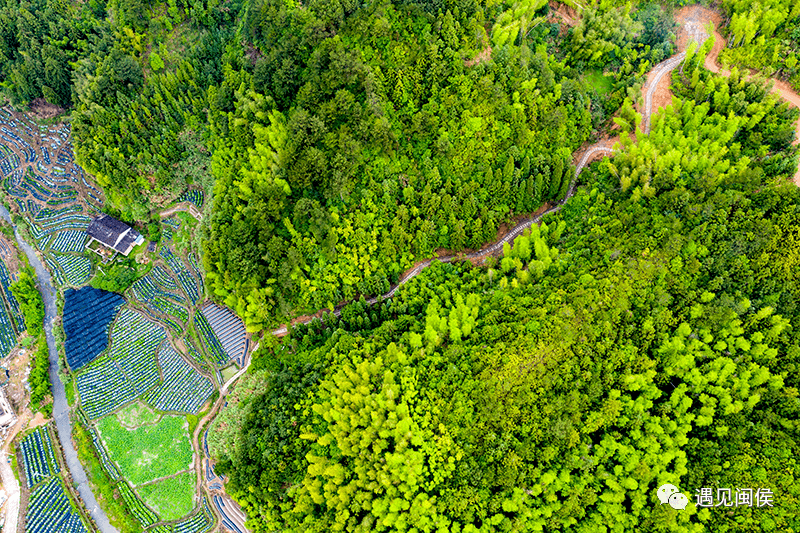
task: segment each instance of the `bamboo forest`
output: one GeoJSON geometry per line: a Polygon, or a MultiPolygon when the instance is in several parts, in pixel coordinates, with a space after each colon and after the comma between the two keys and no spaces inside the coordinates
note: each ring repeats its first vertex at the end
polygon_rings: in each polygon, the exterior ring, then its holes
{"type": "Polygon", "coordinates": [[[17,533],[339,533],[395,532],[417,533],[800,533],[800,2],[790,0],[0,0],[0,528],[17,533]]]}

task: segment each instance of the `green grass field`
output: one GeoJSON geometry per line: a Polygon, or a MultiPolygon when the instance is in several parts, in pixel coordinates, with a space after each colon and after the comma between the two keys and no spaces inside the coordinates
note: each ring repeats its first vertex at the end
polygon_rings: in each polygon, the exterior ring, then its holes
{"type": "Polygon", "coordinates": [[[603,75],[602,71],[596,69],[585,72],[584,79],[589,87],[595,89],[600,94],[606,94],[611,92],[613,87],[613,78],[603,75]]]}
{"type": "Polygon", "coordinates": [[[136,402],[116,412],[116,417],[123,426],[133,429],[141,426],[154,424],[159,421],[161,415],[154,411],[142,402],[136,402]]]}
{"type": "Polygon", "coordinates": [[[238,369],[234,364],[223,369],[221,372],[223,379],[226,382],[232,377],[235,375],[238,370],[238,369]]]}
{"type": "Polygon", "coordinates": [[[194,507],[195,484],[196,478],[194,470],[177,475],[177,476],[139,487],[137,491],[144,502],[164,520],[175,520],[189,514],[194,507]]]}
{"type": "Polygon", "coordinates": [[[103,418],[98,422],[97,426],[104,441],[111,459],[117,463],[123,476],[127,478],[135,486],[191,468],[193,464],[193,453],[187,429],[187,423],[185,417],[165,416],[158,423],[140,427],[136,429],[128,429],[122,425],[116,416],[111,415],[103,418]]]}

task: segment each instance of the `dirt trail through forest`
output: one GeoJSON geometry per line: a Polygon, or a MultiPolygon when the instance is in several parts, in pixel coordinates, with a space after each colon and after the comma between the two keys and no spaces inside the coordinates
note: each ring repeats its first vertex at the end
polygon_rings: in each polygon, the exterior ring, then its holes
{"type": "MultiPolygon", "coordinates": [[[[614,147],[620,137],[608,137],[591,145],[582,147],[574,154],[573,159],[576,168],[572,183],[565,198],[551,206],[549,209],[521,221],[511,230],[495,242],[475,252],[464,254],[458,254],[424,260],[418,263],[402,275],[400,281],[386,294],[366,300],[367,304],[373,304],[380,298],[391,298],[398,288],[415,277],[426,268],[435,260],[442,262],[451,262],[458,259],[475,260],[481,261],[487,257],[496,255],[502,250],[504,243],[511,242],[534,224],[538,224],[541,219],[546,215],[559,211],[574,193],[577,185],[577,178],[584,168],[591,162],[600,157],[607,155],[613,155],[616,151],[614,147]]],[[[684,51],[657,64],[648,76],[657,86],[661,79],[678,66],[685,55],[684,51]]],[[[653,100],[654,88],[647,89],[649,85],[645,85],[646,94],[651,94],[646,98],[643,113],[643,123],[647,124],[648,131],[653,107],[653,100]]],[[[288,334],[288,326],[284,325],[270,332],[274,335],[281,336],[288,334]]],[[[316,314],[309,316],[303,320],[293,320],[292,324],[301,324],[309,322],[315,318],[316,314]]],[[[697,24],[687,30],[689,35],[697,35],[697,24]]],[[[339,315],[342,305],[333,310],[333,315],[339,315]]]]}
{"type": "MultiPolygon", "coordinates": [[[[657,110],[669,104],[672,98],[669,89],[670,73],[684,60],[689,43],[694,40],[701,44],[708,38],[705,27],[708,22],[715,22],[715,28],[719,23],[719,13],[696,6],[680,9],[676,18],[681,25],[678,35],[678,47],[680,52],[656,65],[648,74],[647,82],[643,88],[645,103],[642,115],[642,129],[645,134],[649,133],[653,109],[657,110]]],[[[459,259],[481,261],[489,256],[497,255],[502,249],[504,243],[510,242],[546,215],[559,211],[575,192],[578,176],[589,163],[602,156],[612,155],[617,151],[614,147],[620,137],[608,137],[591,145],[582,147],[572,156],[576,168],[572,183],[565,198],[539,214],[522,220],[510,231],[495,242],[475,252],[467,254],[458,254],[423,260],[402,275],[398,283],[386,294],[366,300],[367,304],[373,304],[380,298],[390,298],[398,288],[415,277],[436,260],[447,263],[459,259]]],[[[776,80],[774,92],[800,109],[800,97],[783,83],[776,80]]],[[[705,67],[714,72],[720,72],[715,60],[724,46],[724,41],[715,30],[716,43],[712,52],[706,60],[705,67]]],[[[251,360],[225,384],[220,398],[211,413],[204,418],[204,422],[212,419],[224,401],[225,392],[249,367],[251,360]]],[[[306,324],[320,315],[321,311],[314,314],[292,320],[292,324],[306,324]]],[[[288,334],[288,324],[271,331],[276,337],[288,334]]],[[[332,313],[338,316],[343,305],[339,305],[332,313]]],[[[794,182],[800,186],[800,168],[794,182]]],[[[199,435],[200,424],[195,434],[196,440],[199,435]]],[[[798,139],[800,139],[800,120],[798,126],[798,139]]],[[[564,18],[568,18],[568,14],[558,13],[564,18]]],[[[722,75],[730,75],[723,70],[722,75]]]]}
{"type": "MultiPolygon", "coordinates": [[[[721,67],[718,62],[718,57],[726,45],[726,41],[717,29],[723,20],[721,16],[717,11],[699,6],[690,6],[679,9],[676,19],[683,24],[682,29],[689,31],[689,35],[682,35],[679,31],[679,46],[683,45],[685,49],[692,38],[702,44],[708,37],[706,26],[712,22],[714,27],[713,33],[715,40],[714,46],[704,61],[705,68],[712,72],[728,77],[732,75],[730,71],[721,67]]],[[[773,84],[771,91],[792,106],[800,109],[800,95],[794,91],[787,83],[773,78],[768,78],[773,84]]],[[[796,133],[793,145],[800,145],[800,118],[796,125],[796,133]]],[[[794,176],[794,184],[800,187],[800,164],[794,176]]],[[[750,73],[745,79],[755,78],[755,74],[750,73]]]]}
{"type": "MultiPolygon", "coordinates": [[[[643,88],[645,103],[642,115],[642,128],[645,134],[649,133],[653,112],[670,103],[671,97],[669,90],[670,73],[678,66],[685,57],[687,48],[692,41],[697,41],[701,46],[708,37],[705,27],[711,21],[716,27],[721,23],[721,16],[716,11],[698,6],[691,6],[680,9],[677,13],[676,19],[680,25],[678,33],[678,45],[679,53],[654,66],[648,74],[647,82],[643,88]]],[[[467,254],[459,254],[435,258],[441,262],[451,262],[457,259],[481,260],[502,250],[503,244],[512,241],[532,225],[537,223],[546,215],[559,211],[567,200],[574,194],[578,177],[584,167],[597,158],[615,153],[614,147],[619,137],[608,137],[591,145],[583,147],[576,152],[573,157],[576,169],[572,184],[565,198],[540,214],[522,220],[510,231],[495,242],[475,252],[467,254]]],[[[399,287],[412,279],[433,262],[434,257],[420,262],[402,275],[400,281],[386,294],[366,300],[368,304],[375,303],[378,299],[391,297],[399,287]]],[[[729,72],[720,69],[715,60],[726,43],[719,33],[714,31],[716,42],[712,51],[706,59],[705,65],[709,70],[728,76],[729,72]]],[[[794,92],[784,83],[774,79],[775,84],[773,91],[789,103],[800,108],[800,95],[794,92]]],[[[270,332],[274,335],[281,336],[288,334],[288,326],[284,325],[270,332]]],[[[301,324],[309,322],[320,314],[316,313],[299,320],[293,320],[292,324],[301,324]]],[[[795,183],[800,187],[800,168],[795,177],[795,183]]],[[[800,143],[800,121],[798,121],[798,132],[795,144],[800,143]]],[[[334,309],[333,314],[338,315],[343,304],[334,309]]]]}

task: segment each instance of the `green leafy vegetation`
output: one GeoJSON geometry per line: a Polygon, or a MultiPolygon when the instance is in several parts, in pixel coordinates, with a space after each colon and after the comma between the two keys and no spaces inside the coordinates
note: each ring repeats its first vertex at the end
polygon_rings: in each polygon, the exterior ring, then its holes
{"type": "Polygon", "coordinates": [[[175,520],[185,516],[191,512],[194,507],[195,486],[196,476],[194,471],[188,471],[163,480],[138,487],[137,491],[144,502],[164,520],[175,520]]]}
{"type": "Polygon", "coordinates": [[[31,361],[31,367],[28,379],[30,387],[30,402],[31,410],[35,412],[41,410],[47,417],[52,416],[52,403],[49,372],[49,355],[48,346],[45,340],[44,334],[40,333],[38,343],[32,354],[31,361]]]}
{"type": "Polygon", "coordinates": [[[150,264],[139,265],[133,257],[124,258],[120,256],[115,259],[110,265],[100,265],[97,269],[97,273],[92,279],[90,283],[92,287],[118,293],[122,293],[130,287],[135,281],[149,270],[150,264]]]}
{"type": "Polygon", "coordinates": [[[768,76],[775,76],[790,82],[796,89],[800,90],[800,16],[800,4],[792,0],[768,0],[755,3],[743,0],[723,0],[722,5],[730,18],[729,23],[725,28],[729,41],[728,46],[720,55],[720,60],[747,67],[757,69],[768,76]]]}
{"type": "Polygon", "coordinates": [[[35,273],[31,267],[28,266],[19,271],[17,280],[10,285],[11,290],[19,305],[20,310],[22,314],[28,334],[32,337],[38,337],[42,332],[44,320],[44,305],[43,300],[37,286],[35,273]]]}
{"type": "MultiPolygon", "coordinates": [[[[38,19],[20,41],[5,34],[7,65],[0,75],[13,102],[23,104],[40,97],[71,109],[77,159],[103,186],[111,206],[125,221],[153,222],[152,204],[164,205],[192,184],[213,192],[213,214],[206,229],[204,265],[214,296],[236,309],[253,332],[283,317],[334,305],[359,295],[381,293],[418,259],[429,257],[438,249],[475,249],[494,239],[501,224],[561,197],[571,177],[571,155],[618,106],[639,75],[671,50],[667,12],[649,3],[636,10],[607,1],[592,5],[578,27],[560,43],[546,21],[550,7],[539,0],[508,5],[485,1],[465,4],[396,2],[302,5],[271,0],[206,4],[44,4],[0,15],[8,28],[25,27],[38,19]],[[614,85],[598,92],[579,81],[587,65],[608,74],[614,85]]],[[[120,265],[94,279],[93,286],[119,292],[134,280],[133,269],[120,265]]]]}
{"type": "Polygon", "coordinates": [[[110,457],[118,466],[123,476],[135,486],[179,472],[191,467],[193,463],[193,452],[186,428],[186,421],[184,417],[164,416],[157,423],[141,426],[135,429],[128,429],[122,425],[116,416],[110,415],[101,419],[97,425],[110,457]]]}
{"type": "Polygon", "coordinates": [[[679,100],[653,123],[653,132],[633,142],[623,135],[622,153],[587,170],[586,185],[562,210],[506,248],[498,269],[435,263],[389,300],[370,307],[358,300],[344,308],[339,318],[330,316],[293,329],[289,341],[259,352],[258,369],[215,425],[211,442],[221,470],[231,476],[228,489],[246,506],[252,530],[350,531],[365,523],[375,530],[600,531],[612,524],[624,531],[790,530],[800,507],[800,486],[795,479],[800,405],[797,395],[800,338],[792,325],[798,322],[797,235],[800,192],[786,182],[796,168],[796,150],[789,145],[798,115],[757,84],[714,76],[702,69],[702,54],[689,54],[685,67],[673,75],[679,100]],[[769,487],[782,501],[773,508],[742,508],[734,514],[694,506],[694,495],[699,487],[769,487]],[[655,489],[667,481],[680,487],[692,501],[684,512],[656,504],[655,489]]]}
{"type": "Polygon", "coordinates": [[[96,454],[91,435],[83,423],[74,420],[73,427],[73,437],[78,455],[82,465],[86,471],[93,493],[105,511],[112,525],[123,533],[141,533],[141,526],[135,517],[126,506],[114,480],[110,479],[96,454]]]}

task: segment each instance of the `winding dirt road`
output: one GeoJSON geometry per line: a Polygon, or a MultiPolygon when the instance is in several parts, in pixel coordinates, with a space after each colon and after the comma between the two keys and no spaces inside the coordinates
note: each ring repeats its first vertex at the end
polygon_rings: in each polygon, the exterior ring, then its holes
{"type": "MultiPolygon", "coordinates": [[[[702,45],[709,36],[705,28],[711,22],[714,26],[713,35],[715,39],[715,43],[712,49],[705,59],[704,64],[705,68],[714,73],[727,77],[731,75],[731,71],[722,67],[718,62],[718,56],[726,46],[726,41],[716,28],[720,25],[721,18],[718,13],[710,9],[699,6],[683,7],[678,13],[678,20],[685,19],[686,21],[683,26],[693,39],[702,45]],[[694,29],[694,35],[689,29],[694,29]]],[[[800,109],[800,95],[791,88],[786,82],[773,78],[768,78],[772,85],[771,92],[794,107],[800,109]]],[[[795,138],[793,145],[800,145],[800,120],[797,121],[795,138]]],[[[800,186],[800,164],[793,178],[795,185],[800,186]]],[[[745,79],[754,79],[757,75],[751,72],[745,79]]]]}
{"type": "MultiPolygon", "coordinates": [[[[415,277],[436,260],[447,263],[459,259],[478,260],[496,254],[501,251],[504,244],[510,242],[534,224],[538,224],[544,216],[559,211],[568,200],[573,196],[576,189],[578,176],[587,165],[599,157],[612,155],[618,151],[614,146],[617,138],[610,138],[581,149],[575,154],[576,168],[572,183],[565,198],[551,206],[543,212],[520,222],[499,240],[478,251],[467,254],[458,254],[424,260],[405,273],[399,282],[386,294],[366,300],[367,304],[373,304],[382,298],[389,298],[403,285],[415,277]]],[[[714,21],[718,15],[714,11],[695,6],[679,10],[678,19],[681,23],[681,39],[679,39],[679,53],[657,64],[648,75],[648,80],[643,89],[645,100],[642,119],[642,130],[645,135],[650,133],[652,113],[669,102],[654,103],[657,89],[663,81],[669,84],[664,78],[684,61],[689,43],[694,40],[701,46],[709,36],[704,27],[710,22],[714,21]]],[[[716,45],[705,61],[705,66],[713,72],[728,76],[729,72],[720,69],[716,62],[717,57],[724,45],[724,39],[715,31],[716,45]]],[[[794,92],[783,82],[773,80],[775,84],[772,90],[783,99],[796,107],[800,108],[800,96],[794,92]]],[[[249,368],[249,362],[226,383],[218,403],[222,403],[226,391],[249,368]]],[[[323,311],[319,311],[314,315],[293,321],[293,325],[307,323],[321,315],[323,311]]],[[[282,336],[288,334],[288,324],[271,331],[274,336],[282,336]]],[[[800,187],[800,167],[793,180],[800,187]]],[[[797,137],[794,144],[800,143],[800,121],[798,121],[797,137]]],[[[342,305],[333,311],[333,315],[339,315],[342,305]]],[[[242,515],[242,528],[244,519],[242,515]]]]}

